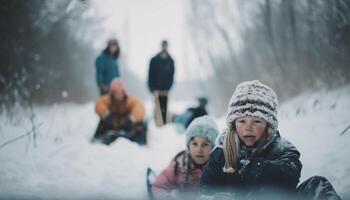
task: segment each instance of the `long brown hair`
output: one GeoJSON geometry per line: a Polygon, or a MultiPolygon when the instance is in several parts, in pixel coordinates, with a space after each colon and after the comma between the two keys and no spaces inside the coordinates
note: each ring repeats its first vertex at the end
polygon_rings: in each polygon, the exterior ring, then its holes
{"type": "Polygon", "coordinates": [[[184,188],[188,182],[189,175],[192,169],[191,166],[192,162],[194,162],[191,158],[189,154],[188,150],[183,150],[176,155],[174,159],[175,162],[174,167],[174,175],[177,176],[179,175],[180,171],[180,167],[184,169],[185,178],[185,182],[179,186],[181,187],[179,188],[184,188]],[[181,158],[182,158],[182,160],[178,160],[181,158]]]}
{"type": "Polygon", "coordinates": [[[119,43],[117,39],[111,39],[110,41],[109,39],[107,46],[104,50],[103,52],[110,55],[110,54],[109,50],[111,45],[116,45],[117,47],[117,49],[115,53],[111,55],[113,58],[118,59],[120,54],[120,48],[119,43]]]}

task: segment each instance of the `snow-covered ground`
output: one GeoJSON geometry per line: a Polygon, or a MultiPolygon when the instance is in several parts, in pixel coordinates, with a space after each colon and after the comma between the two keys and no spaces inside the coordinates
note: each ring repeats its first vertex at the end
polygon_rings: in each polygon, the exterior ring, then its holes
{"type": "Polygon", "coordinates": [[[280,124],[279,128],[283,136],[295,144],[301,153],[301,161],[303,164],[301,182],[313,175],[319,175],[324,176],[329,179],[338,193],[345,199],[350,199],[350,161],[349,157],[350,147],[350,128],[345,133],[341,134],[350,124],[350,85],[330,92],[325,91],[316,93],[311,93],[297,97],[281,105],[279,114],[280,124]]]}
{"type": "MultiPolygon", "coordinates": [[[[145,177],[146,167],[152,167],[157,173],[167,166],[173,156],[185,147],[183,134],[177,134],[173,125],[168,125],[162,128],[156,128],[151,119],[149,125],[149,144],[145,147],[141,147],[125,139],[121,138],[109,146],[89,143],[98,122],[98,118],[95,114],[93,102],[85,105],[70,104],[34,107],[35,123],[43,123],[37,130],[36,147],[34,147],[33,135],[26,137],[4,146],[2,144],[25,133],[31,129],[32,124],[29,117],[29,111],[25,110],[11,122],[4,116],[0,116],[0,199],[15,198],[20,199],[146,199],[145,177]]],[[[301,152],[303,167],[301,181],[305,180],[312,175],[322,175],[327,177],[341,196],[345,199],[350,198],[350,161],[347,155],[350,149],[350,129],[342,135],[339,134],[350,124],[350,87],[346,87],[330,92],[321,92],[300,96],[287,102],[280,106],[279,114],[281,134],[295,144],[301,152]]],[[[187,106],[185,102],[171,103],[171,109],[178,112],[182,110],[187,106]]],[[[220,129],[224,126],[223,117],[217,119],[220,129]]],[[[151,118],[151,106],[148,102],[147,107],[149,118],[151,118]]]]}

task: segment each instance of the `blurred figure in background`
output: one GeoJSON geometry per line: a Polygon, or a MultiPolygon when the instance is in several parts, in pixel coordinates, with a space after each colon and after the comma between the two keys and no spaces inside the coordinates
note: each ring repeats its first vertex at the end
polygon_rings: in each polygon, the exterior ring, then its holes
{"type": "Polygon", "coordinates": [[[155,103],[155,109],[156,125],[160,126],[164,125],[167,121],[167,111],[168,93],[170,89],[173,84],[175,67],[174,66],[174,61],[168,52],[168,43],[165,39],[161,44],[161,52],[151,59],[149,69],[148,81],[148,85],[150,92],[154,95],[155,103]]]}
{"type": "Polygon", "coordinates": [[[172,117],[172,122],[176,124],[177,130],[179,132],[184,132],[185,130],[189,125],[195,118],[203,116],[208,114],[206,107],[208,100],[206,97],[199,97],[198,99],[197,97],[198,103],[199,103],[197,107],[192,107],[188,108],[183,114],[176,115],[175,113],[172,117]]]}
{"type": "Polygon", "coordinates": [[[119,57],[120,53],[120,47],[118,42],[117,39],[110,39],[107,44],[107,46],[97,58],[95,62],[97,83],[100,93],[100,95],[104,95],[108,93],[110,84],[113,79],[116,78],[120,77],[119,68],[117,61],[119,57]]]}
{"type": "Polygon", "coordinates": [[[144,122],[145,110],[143,103],[135,96],[128,94],[125,87],[123,82],[119,79],[114,79],[111,83],[110,87],[109,94],[103,96],[98,99],[95,106],[96,113],[100,116],[101,120],[100,121],[93,139],[92,142],[99,141],[108,145],[119,137],[124,137],[136,142],[141,145],[146,145],[147,124],[144,122]]]}
{"type": "Polygon", "coordinates": [[[202,175],[204,168],[208,161],[210,153],[214,146],[217,137],[219,133],[215,122],[209,116],[204,116],[194,120],[186,131],[186,143],[187,149],[178,153],[167,168],[163,170],[159,176],[157,177],[152,185],[152,196],[158,199],[184,199],[179,197],[185,197],[185,199],[193,199],[189,197],[196,197],[199,186],[200,179],[202,175]]]}

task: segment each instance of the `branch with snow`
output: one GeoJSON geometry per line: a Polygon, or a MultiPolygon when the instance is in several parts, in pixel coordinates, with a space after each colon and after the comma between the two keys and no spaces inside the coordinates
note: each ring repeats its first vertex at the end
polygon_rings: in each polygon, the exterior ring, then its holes
{"type": "Polygon", "coordinates": [[[41,123],[37,125],[34,125],[32,130],[27,132],[27,133],[24,134],[10,140],[0,145],[0,149],[8,145],[9,144],[10,144],[23,138],[30,135],[31,134],[35,131],[35,129],[39,128],[43,123],[41,123]]]}
{"type": "Polygon", "coordinates": [[[338,135],[342,135],[347,132],[350,128],[350,123],[349,125],[338,135]]]}

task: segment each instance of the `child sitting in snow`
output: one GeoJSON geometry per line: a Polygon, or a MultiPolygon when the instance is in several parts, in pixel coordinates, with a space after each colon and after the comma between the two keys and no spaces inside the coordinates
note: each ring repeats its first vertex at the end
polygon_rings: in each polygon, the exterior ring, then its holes
{"type": "MultiPolygon", "coordinates": [[[[226,119],[227,129],[216,141],[216,147],[211,154],[207,165],[201,179],[200,188],[201,198],[206,199],[217,199],[237,197],[242,200],[248,197],[252,199],[261,199],[262,196],[266,197],[270,195],[275,196],[285,192],[291,192],[297,195],[297,199],[311,198],[312,199],[340,199],[326,178],[317,176],[311,178],[296,188],[299,181],[302,165],[299,159],[300,154],[294,145],[281,137],[277,129],[278,125],[277,114],[277,97],[275,93],[272,89],[258,81],[252,81],[239,84],[231,98],[229,105],[226,119]]],[[[270,196],[265,199],[272,199],[270,196]]]]}
{"type": "Polygon", "coordinates": [[[139,98],[133,95],[128,94],[124,84],[121,79],[113,79],[110,85],[109,94],[100,97],[97,101],[95,105],[95,109],[96,113],[100,116],[100,121],[92,141],[93,142],[99,141],[107,145],[111,144],[113,142],[119,137],[124,137],[136,142],[141,145],[145,145],[147,141],[146,142],[147,125],[144,119],[145,113],[145,109],[143,104],[139,98]]]}
{"type": "Polygon", "coordinates": [[[186,131],[186,139],[187,149],[178,153],[167,168],[161,172],[161,173],[155,180],[152,187],[153,196],[158,199],[162,199],[169,198],[175,195],[174,191],[177,191],[182,194],[190,194],[187,192],[194,192],[198,190],[200,178],[204,167],[209,159],[209,155],[214,145],[216,137],[218,136],[218,130],[214,121],[206,115],[195,119],[190,125],[186,131]]]}
{"type": "Polygon", "coordinates": [[[208,113],[206,107],[208,100],[206,97],[200,97],[197,99],[199,104],[195,107],[191,107],[187,109],[184,113],[180,114],[174,114],[172,117],[171,121],[176,124],[177,130],[177,131],[181,133],[185,132],[185,129],[187,129],[189,125],[195,118],[203,116],[208,115],[208,113]]]}

